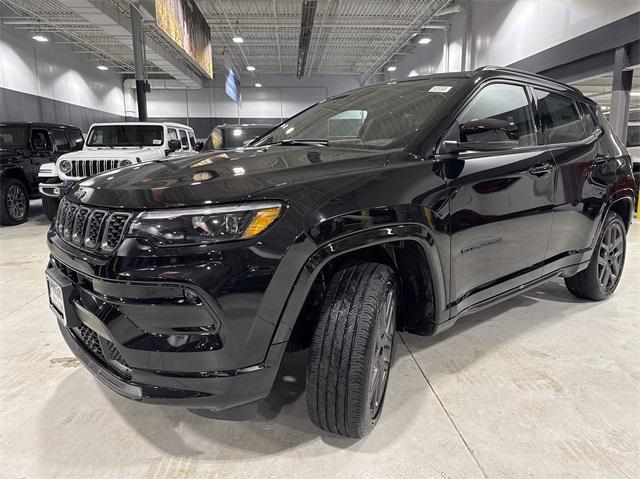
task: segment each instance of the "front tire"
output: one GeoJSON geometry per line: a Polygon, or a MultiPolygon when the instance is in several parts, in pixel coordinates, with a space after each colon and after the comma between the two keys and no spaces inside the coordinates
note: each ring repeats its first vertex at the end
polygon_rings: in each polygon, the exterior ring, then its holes
{"type": "Polygon", "coordinates": [[[312,422],[321,428],[335,434],[356,438],[364,437],[371,431],[379,419],[383,406],[392,355],[397,303],[397,282],[395,272],[388,266],[376,263],[352,263],[341,268],[332,276],[320,313],[318,323],[313,335],[307,368],[307,405],[312,422]]]}
{"type": "Polygon", "coordinates": [[[618,286],[623,269],[626,249],[626,230],[625,225],[620,216],[614,212],[609,212],[606,218],[591,259],[588,268],[571,277],[565,279],[565,283],[569,291],[574,295],[580,298],[598,301],[608,298],[618,286]]]}
{"type": "Polygon", "coordinates": [[[28,192],[24,184],[18,179],[9,177],[1,179],[0,188],[0,224],[7,226],[17,225],[26,221],[28,217],[29,209],[29,197],[28,192]]]}

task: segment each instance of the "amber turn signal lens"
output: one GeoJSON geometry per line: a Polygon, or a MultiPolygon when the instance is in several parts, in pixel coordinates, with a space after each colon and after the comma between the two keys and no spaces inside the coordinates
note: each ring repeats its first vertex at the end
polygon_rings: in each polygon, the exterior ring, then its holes
{"type": "Polygon", "coordinates": [[[279,206],[275,208],[271,208],[258,211],[245,231],[242,236],[243,239],[251,238],[259,234],[265,230],[276,220],[280,213],[281,209],[279,206]]]}

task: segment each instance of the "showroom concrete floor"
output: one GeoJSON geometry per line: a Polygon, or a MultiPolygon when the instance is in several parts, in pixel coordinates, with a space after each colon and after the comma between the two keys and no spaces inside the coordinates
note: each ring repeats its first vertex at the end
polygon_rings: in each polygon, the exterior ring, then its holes
{"type": "MultiPolygon", "coordinates": [[[[71,356],[48,309],[43,272],[48,257],[44,237],[48,221],[40,213],[24,225],[0,229],[0,478],[74,478],[335,477],[473,478],[557,477],[570,478],[640,478],[640,226],[636,224],[629,236],[628,255],[622,284],[613,299],[600,303],[578,301],[568,294],[561,281],[554,281],[521,296],[460,321],[452,330],[436,338],[425,338],[404,334],[398,337],[385,410],[379,425],[368,438],[358,441],[333,437],[313,427],[305,410],[303,354],[287,355],[276,389],[258,408],[258,418],[244,423],[206,419],[181,409],[139,404],[122,398],[104,388],[71,356]]],[[[34,202],[33,213],[42,212],[38,202],[34,202]]]]}

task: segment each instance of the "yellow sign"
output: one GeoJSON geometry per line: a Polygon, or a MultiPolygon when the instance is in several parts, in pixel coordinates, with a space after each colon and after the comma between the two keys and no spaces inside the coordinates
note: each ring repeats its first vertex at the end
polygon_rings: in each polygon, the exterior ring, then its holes
{"type": "Polygon", "coordinates": [[[213,64],[210,28],[199,9],[194,2],[187,0],[155,0],[155,15],[157,25],[207,73],[209,77],[213,77],[213,64]]]}

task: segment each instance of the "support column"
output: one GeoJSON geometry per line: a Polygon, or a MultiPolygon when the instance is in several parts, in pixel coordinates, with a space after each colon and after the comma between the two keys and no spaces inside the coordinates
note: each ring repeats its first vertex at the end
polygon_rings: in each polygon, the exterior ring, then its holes
{"type": "Polygon", "coordinates": [[[145,60],[144,57],[144,35],[142,29],[142,19],[137,5],[132,3],[130,6],[130,12],[131,20],[135,73],[136,91],[138,111],[138,117],[139,121],[147,121],[147,109],[145,88],[144,67],[145,60]]]}
{"type": "Polygon", "coordinates": [[[630,100],[630,95],[632,83],[633,70],[629,68],[629,57],[626,45],[615,49],[613,76],[610,118],[610,123],[614,132],[623,143],[626,142],[630,100]]]}

